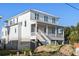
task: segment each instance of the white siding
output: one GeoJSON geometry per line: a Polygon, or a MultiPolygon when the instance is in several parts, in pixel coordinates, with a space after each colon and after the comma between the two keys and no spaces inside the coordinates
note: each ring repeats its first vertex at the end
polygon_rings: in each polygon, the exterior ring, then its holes
{"type": "Polygon", "coordinates": [[[18,40],[18,25],[14,25],[16,26],[11,26],[10,29],[9,37],[9,41],[14,40],[18,40]],[[15,34],[15,30],[16,28],[16,32],[15,34]]]}
{"type": "Polygon", "coordinates": [[[22,22],[22,40],[27,40],[27,38],[29,38],[31,34],[30,31],[31,33],[31,29],[30,16],[30,12],[29,12],[25,14],[24,14],[20,16],[19,16],[18,20],[20,21],[18,22],[22,22]],[[25,22],[26,20],[26,27],[24,26],[25,22]]]}
{"type": "MultiPolygon", "coordinates": [[[[22,23],[21,28],[21,39],[24,40],[28,40],[26,39],[30,37],[31,27],[30,23],[31,25],[30,20],[30,12],[27,13],[22,15],[19,15],[21,16],[14,18],[16,24],[17,22],[17,18],[18,18],[18,23],[22,22],[20,23],[22,23]],[[25,20],[26,22],[26,28],[25,25],[25,20]]],[[[19,24],[15,25],[10,27],[10,35],[9,36],[10,40],[18,40],[18,34],[19,36],[18,31],[18,26],[19,24]],[[14,32],[15,30],[16,27],[16,33],[14,32]]],[[[13,20],[13,19],[12,18],[12,20],[13,20]]]]}
{"type": "Polygon", "coordinates": [[[3,27],[5,28],[2,28],[1,34],[2,32],[1,39],[6,39],[7,37],[7,28],[3,27]]]}

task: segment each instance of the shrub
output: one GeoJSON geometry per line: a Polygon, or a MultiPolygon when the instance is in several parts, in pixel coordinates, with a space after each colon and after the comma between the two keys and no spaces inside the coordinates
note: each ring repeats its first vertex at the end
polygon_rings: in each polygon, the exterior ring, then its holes
{"type": "Polygon", "coordinates": [[[27,52],[32,50],[29,48],[24,48],[20,51],[26,51],[27,52]]]}
{"type": "Polygon", "coordinates": [[[29,48],[24,48],[21,50],[24,55],[24,51],[25,53],[25,55],[30,55],[30,53],[28,53],[32,50],[29,48]]]}
{"type": "Polygon", "coordinates": [[[6,56],[12,54],[12,55],[16,54],[17,51],[13,50],[0,50],[0,55],[2,56],[6,56]]]}

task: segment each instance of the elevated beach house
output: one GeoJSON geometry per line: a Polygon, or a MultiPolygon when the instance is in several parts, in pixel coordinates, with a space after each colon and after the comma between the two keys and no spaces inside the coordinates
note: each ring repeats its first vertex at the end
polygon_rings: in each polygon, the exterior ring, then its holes
{"type": "Polygon", "coordinates": [[[10,21],[8,21],[4,28],[2,30],[3,36],[2,34],[2,39],[3,39],[5,40],[6,48],[12,49],[16,49],[29,48],[35,48],[40,45],[55,44],[64,44],[64,27],[59,25],[58,23],[59,17],[49,14],[45,12],[34,9],[30,9],[30,10],[25,11],[17,15],[10,18],[10,21]]]}

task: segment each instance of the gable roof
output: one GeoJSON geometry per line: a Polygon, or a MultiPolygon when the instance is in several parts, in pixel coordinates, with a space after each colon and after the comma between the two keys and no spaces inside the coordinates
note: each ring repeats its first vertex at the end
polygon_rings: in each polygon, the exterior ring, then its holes
{"type": "Polygon", "coordinates": [[[27,10],[21,13],[17,14],[17,15],[10,18],[9,19],[15,18],[28,12],[32,12],[30,11],[41,13],[49,16],[54,17],[58,19],[60,18],[57,16],[55,16],[46,12],[45,12],[38,10],[34,9],[30,9],[28,10],[27,10]]]}

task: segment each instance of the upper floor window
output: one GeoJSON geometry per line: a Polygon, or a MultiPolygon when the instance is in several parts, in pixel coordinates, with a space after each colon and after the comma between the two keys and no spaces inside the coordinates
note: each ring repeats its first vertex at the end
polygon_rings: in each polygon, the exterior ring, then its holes
{"type": "Polygon", "coordinates": [[[52,34],[55,34],[55,28],[52,28],[52,34]]]}
{"type": "Polygon", "coordinates": [[[46,21],[48,21],[48,16],[44,16],[44,21],[48,22],[46,21]]]}
{"type": "Polygon", "coordinates": [[[12,21],[10,21],[10,25],[12,25],[12,21]]]}
{"type": "Polygon", "coordinates": [[[26,26],[26,20],[24,24],[25,24],[24,26],[26,27],[26,26]]]}
{"type": "Polygon", "coordinates": [[[13,19],[11,20],[12,24],[15,24],[15,19],[13,19]]]}
{"type": "Polygon", "coordinates": [[[13,23],[15,23],[15,19],[13,19],[13,23]]]}
{"type": "Polygon", "coordinates": [[[16,27],[15,29],[15,34],[16,32],[16,27]]]}
{"type": "Polygon", "coordinates": [[[35,13],[35,20],[39,20],[39,14],[37,13],[35,13]]]}
{"type": "Polygon", "coordinates": [[[52,18],[52,23],[55,23],[55,18],[52,18]]]}
{"type": "Polygon", "coordinates": [[[18,17],[17,19],[17,24],[18,22],[18,17]]]}
{"type": "Polygon", "coordinates": [[[10,28],[8,28],[7,32],[8,36],[10,32],[10,28]]]}

